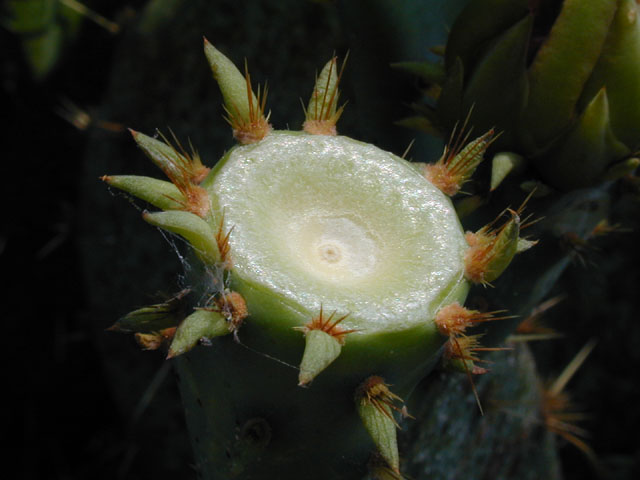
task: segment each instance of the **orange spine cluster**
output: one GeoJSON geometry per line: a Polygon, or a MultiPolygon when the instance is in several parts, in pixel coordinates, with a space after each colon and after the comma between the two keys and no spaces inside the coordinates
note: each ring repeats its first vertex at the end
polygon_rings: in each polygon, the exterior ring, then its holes
{"type": "Polygon", "coordinates": [[[392,414],[392,409],[404,416],[408,416],[405,409],[396,405],[397,402],[403,403],[403,399],[389,390],[389,385],[384,382],[384,379],[378,376],[371,376],[364,381],[359,387],[356,392],[356,398],[361,402],[370,404],[379,412],[388,418],[392,420],[395,425],[399,427],[395,419],[392,414]]]}
{"type": "Polygon", "coordinates": [[[455,137],[455,128],[449,142],[446,146],[442,155],[436,163],[424,165],[424,174],[426,178],[448,196],[453,196],[459,192],[462,186],[471,176],[482,160],[485,152],[496,138],[492,129],[480,137],[467,144],[470,132],[464,135],[464,125],[459,134],[455,137]]]}
{"type": "Polygon", "coordinates": [[[335,310],[332,314],[325,318],[323,312],[323,308],[322,305],[318,316],[313,318],[311,322],[301,327],[294,327],[294,329],[302,331],[305,334],[312,330],[320,330],[330,335],[337,340],[340,344],[344,344],[346,335],[353,332],[358,331],[355,329],[347,329],[339,324],[348,317],[348,314],[340,317],[334,320],[336,314],[335,310]]]}
{"type": "Polygon", "coordinates": [[[229,323],[229,330],[235,334],[241,326],[244,320],[248,315],[248,310],[246,302],[240,293],[236,292],[228,292],[216,298],[214,310],[222,313],[229,323]]]}
{"type": "Polygon", "coordinates": [[[265,115],[266,102],[268,93],[267,87],[262,89],[258,86],[255,103],[251,84],[251,80],[247,66],[245,62],[245,76],[249,113],[249,118],[245,118],[241,113],[239,108],[235,105],[229,108],[225,105],[224,108],[227,114],[225,119],[231,126],[233,130],[233,135],[236,140],[242,144],[249,144],[258,142],[268,135],[272,128],[269,122],[269,115],[265,115]]]}
{"type": "MultiPolygon", "coordinates": [[[[175,145],[161,133],[160,136],[164,142],[170,149],[170,153],[155,149],[150,155],[168,178],[175,185],[182,195],[182,199],[168,197],[180,205],[184,210],[204,218],[210,210],[210,201],[206,190],[198,185],[208,176],[210,168],[204,166],[197,151],[191,146],[191,153],[186,151],[173,133],[172,134],[175,145]]],[[[136,131],[130,130],[135,139],[139,135],[136,131]]]]}
{"type": "MultiPolygon", "coordinates": [[[[337,58],[335,57],[330,60],[327,80],[321,93],[316,86],[312,95],[311,104],[313,112],[304,111],[306,119],[303,125],[303,130],[308,133],[318,135],[337,135],[336,125],[344,109],[344,105],[336,109],[336,107],[340,93],[338,89],[345,65],[346,58],[339,72],[334,87],[332,87],[332,80],[335,74],[334,71],[337,67],[337,58]]],[[[316,77],[316,84],[318,80],[316,77]]]]}

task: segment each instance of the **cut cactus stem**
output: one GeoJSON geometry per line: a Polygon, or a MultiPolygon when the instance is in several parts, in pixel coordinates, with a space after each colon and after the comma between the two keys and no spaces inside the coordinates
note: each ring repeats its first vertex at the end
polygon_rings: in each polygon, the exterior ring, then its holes
{"type": "MultiPolygon", "coordinates": [[[[169,344],[169,355],[181,379],[180,386],[199,470],[204,478],[269,478],[286,470],[310,480],[330,478],[338,471],[346,478],[360,478],[374,445],[385,463],[377,466],[379,474],[401,479],[394,411],[408,417],[399,394],[406,395],[438,364],[445,344],[469,342],[465,329],[497,317],[462,308],[472,282],[489,283],[504,270],[519,247],[520,209],[498,229],[492,224],[466,237],[450,198],[470,178],[495,136],[493,130],[467,143],[468,134],[454,136],[440,161],[456,189],[434,185],[416,166],[391,153],[333,132],[342,108],[337,108],[339,73],[333,58],[319,74],[309,106],[304,131],[272,131],[264,114],[264,97],[253,95],[248,72],[244,77],[232,62],[205,40],[205,52],[222,93],[228,119],[240,144],[230,149],[205,177],[193,175],[200,159],[159,140],[134,132],[134,139],[174,184],[121,176],[105,177],[106,181],[166,211],[143,214],[144,221],[186,239],[203,265],[192,270],[195,304],[190,302],[188,317],[168,303],[134,312],[117,324],[120,329],[137,332],[142,348],[157,349],[169,344]],[[199,188],[207,198],[207,212],[202,215],[188,207],[199,188]],[[310,131],[309,122],[324,122],[327,131],[310,131]],[[383,378],[394,384],[394,394],[383,378]]],[[[449,354],[451,363],[460,362],[474,374],[480,370],[472,364],[477,344],[449,354]]]]}

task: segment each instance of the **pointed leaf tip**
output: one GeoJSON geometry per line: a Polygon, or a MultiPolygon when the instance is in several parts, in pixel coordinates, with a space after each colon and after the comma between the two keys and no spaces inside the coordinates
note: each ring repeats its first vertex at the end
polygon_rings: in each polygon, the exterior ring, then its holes
{"type": "Polygon", "coordinates": [[[186,203],[186,199],[177,187],[172,183],[150,177],[131,175],[126,175],[106,176],[100,178],[107,183],[110,187],[116,188],[149,203],[154,206],[166,210],[174,210],[181,209],[186,203]]]}
{"type": "Polygon", "coordinates": [[[336,125],[345,106],[337,107],[340,93],[339,88],[339,84],[344,68],[346,60],[343,62],[342,67],[338,70],[337,57],[333,57],[330,61],[326,63],[316,80],[313,92],[309,101],[305,115],[306,119],[303,126],[303,130],[310,134],[327,135],[337,135],[336,125]]]}
{"type": "Polygon", "coordinates": [[[495,154],[492,160],[491,174],[490,191],[494,191],[504,180],[508,175],[517,173],[523,169],[526,161],[522,156],[512,152],[500,152],[495,154]]]}
{"type": "Polygon", "coordinates": [[[184,300],[190,290],[185,289],[173,297],[162,303],[152,305],[140,308],[128,313],[122,317],[113,325],[106,330],[108,331],[147,333],[158,332],[168,328],[176,326],[184,316],[183,311],[185,302],[184,300]]]}
{"type": "MultiPolygon", "coordinates": [[[[204,218],[210,211],[210,200],[207,192],[198,185],[208,174],[210,169],[203,165],[197,152],[191,146],[191,153],[187,152],[174,135],[174,144],[160,133],[161,140],[136,132],[133,139],[145,154],[172,182],[173,186],[163,186],[158,184],[158,192],[153,192],[152,178],[146,181],[147,185],[143,185],[141,180],[137,185],[133,185],[131,193],[141,198],[136,192],[137,187],[142,188],[144,199],[157,206],[164,209],[181,209],[195,214],[204,218]]],[[[137,178],[130,175],[129,179],[137,178]]],[[[127,186],[132,183],[128,181],[127,186]]],[[[146,177],[136,177],[141,179],[146,177]]]]}
{"type": "Polygon", "coordinates": [[[234,63],[205,39],[204,48],[206,56],[214,77],[218,84],[222,94],[227,118],[233,129],[234,137],[242,144],[254,143],[262,139],[272,130],[264,113],[266,93],[259,90],[257,97],[252,90],[250,77],[247,68],[244,76],[234,63]]]}
{"type": "Polygon", "coordinates": [[[173,338],[167,357],[169,359],[185,353],[193,348],[203,338],[209,339],[231,333],[225,318],[221,313],[210,310],[200,309],[188,316],[178,327],[173,338]]]}
{"type": "Polygon", "coordinates": [[[322,306],[321,305],[319,315],[315,317],[307,324],[301,327],[294,327],[294,329],[304,332],[305,338],[305,349],[300,366],[299,385],[304,386],[314,379],[317,375],[331,364],[340,354],[347,335],[355,331],[355,330],[342,327],[341,322],[347,318],[348,314],[338,317],[335,310],[329,317],[324,315],[322,306]]]}
{"type": "Polygon", "coordinates": [[[215,233],[211,228],[207,222],[195,214],[183,211],[170,211],[150,213],[145,211],[142,216],[144,220],[150,224],[181,236],[190,243],[201,260],[208,264],[216,264],[220,262],[221,258],[219,248],[215,238],[215,233]]]}
{"type": "Polygon", "coordinates": [[[512,217],[495,230],[493,227],[493,222],[474,233],[467,231],[466,238],[469,248],[465,256],[465,277],[473,283],[488,284],[499,277],[508,266],[517,252],[521,222],[518,212],[507,210],[512,217]]]}
{"type": "Polygon", "coordinates": [[[394,403],[402,400],[398,396],[392,393],[381,377],[373,376],[365,380],[357,389],[355,399],[358,413],[367,431],[378,449],[380,454],[394,472],[399,473],[399,458],[396,429],[398,425],[393,416],[393,410],[401,411],[394,403]]]}
{"type": "Polygon", "coordinates": [[[468,181],[484,158],[484,153],[498,136],[492,128],[481,136],[467,143],[467,139],[470,132],[465,134],[466,125],[470,114],[458,133],[454,129],[441,157],[436,163],[426,165],[424,172],[426,178],[448,196],[453,196],[460,191],[463,184],[468,181]]]}
{"type": "Polygon", "coordinates": [[[305,348],[302,360],[300,366],[299,385],[303,386],[311,382],[316,376],[330,365],[341,353],[342,346],[339,340],[321,330],[309,330],[305,336],[305,348]]]}

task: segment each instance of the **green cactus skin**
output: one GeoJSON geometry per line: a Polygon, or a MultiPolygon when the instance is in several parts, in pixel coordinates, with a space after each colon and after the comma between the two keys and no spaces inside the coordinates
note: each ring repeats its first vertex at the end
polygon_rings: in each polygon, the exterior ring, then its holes
{"type": "Polygon", "coordinates": [[[617,6],[615,1],[607,0],[596,0],[589,2],[582,2],[578,0],[565,0],[562,9],[551,30],[548,37],[541,47],[529,69],[530,92],[527,107],[523,115],[523,123],[532,125],[528,131],[536,148],[541,149],[568,127],[574,114],[575,107],[583,87],[599,57],[617,6]],[[557,82],[563,77],[563,82],[557,82]]]}
{"type": "MultiPolygon", "coordinates": [[[[524,450],[525,460],[509,471],[496,469],[496,465],[503,467],[513,464],[505,458],[513,453],[508,443],[500,443],[499,437],[504,433],[501,421],[493,416],[485,403],[485,418],[480,418],[463,379],[434,373],[422,382],[408,399],[409,411],[419,418],[416,422],[402,422],[403,431],[399,439],[402,470],[413,478],[450,478],[453,474],[460,478],[556,478],[548,472],[538,473],[536,469],[548,465],[553,470],[552,463],[545,460],[553,457],[552,448],[545,448],[543,452],[524,450]],[[433,422],[444,418],[448,420],[441,429],[433,428],[433,422]],[[473,441],[466,443],[467,437],[473,436],[473,441]],[[460,435],[452,435],[457,431],[465,431],[460,435]],[[442,432],[451,434],[450,438],[443,436],[442,432]],[[413,436],[415,432],[421,433],[417,438],[413,436]],[[486,458],[494,458],[489,463],[486,458]]],[[[483,298],[499,299],[492,303],[492,308],[509,307],[512,314],[527,315],[547,294],[570,261],[568,253],[558,249],[558,240],[565,234],[574,232],[585,238],[596,221],[606,213],[606,192],[598,190],[559,197],[555,195],[550,198],[531,199],[531,210],[544,216],[545,220],[536,226],[535,233],[527,231],[533,238],[541,238],[541,244],[536,249],[535,254],[517,259],[515,268],[508,269],[493,289],[480,289],[483,298]]],[[[273,429],[265,425],[263,416],[258,416],[227,430],[235,433],[230,447],[236,450],[232,465],[225,453],[225,458],[221,459],[224,471],[255,471],[251,458],[261,456],[269,447],[264,447],[265,439],[273,446],[273,429]]],[[[207,384],[189,385],[190,377],[197,373],[202,382],[213,382],[209,399],[214,405],[216,400],[220,402],[219,395],[214,389],[218,384],[199,370],[194,370],[189,366],[190,358],[207,354],[213,355],[214,351],[210,348],[199,347],[177,358],[172,361],[180,373],[181,389],[196,392],[209,391],[207,384]],[[181,370],[184,363],[185,371],[181,370]]],[[[483,402],[492,398],[483,393],[487,384],[490,392],[495,390],[496,386],[508,388],[519,375],[512,375],[513,363],[497,361],[491,375],[481,377],[475,382],[483,402]]],[[[509,204],[518,204],[523,192],[514,187],[512,176],[520,176],[514,172],[524,170],[513,168],[506,181],[499,185],[491,200],[500,209],[509,204]]],[[[192,430],[215,434],[217,427],[213,420],[207,424],[212,428],[205,428],[198,413],[203,410],[199,405],[198,398],[206,405],[206,394],[201,397],[191,393],[185,393],[185,401],[192,430]]],[[[510,333],[518,319],[494,323],[485,338],[487,344],[492,344],[510,333]]],[[[125,104],[135,97],[149,99],[147,89],[144,95],[137,94],[131,86],[118,78],[112,94],[125,104]],[[123,82],[128,88],[122,88],[123,82]]],[[[182,77],[176,78],[175,74],[182,69],[172,69],[171,72],[158,73],[156,78],[171,78],[172,95],[165,96],[167,103],[176,102],[175,96],[185,93],[180,88],[182,77]]],[[[169,275],[162,276],[158,272],[163,266],[166,270],[168,262],[158,254],[150,256],[154,262],[160,263],[151,276],[157,285],[168,284],[174,279],[169,275]]],[[[196,119],[189,118],[190,123],[199,125],[210,135],[215,132],[211,119],[200,114],[196,119]]],[[[157,114],[168,120],[166,113],[167,105],[151,102],[142,108],[145,113],[158,109],[157,114]]],[[[534,398],[511,397],[508,401],[506,396],[499,399],[509,406],[521,402],[534,404],[538,400],[534,398]]],[[[282,372],[291,370],[286,385],[298,394],[305,389],[292,388],[297,379],[294,370],[282,365],[282,372]]],[[[523,429],[517,419],[511,418],[515,427],[513,438],[521,438],[530,431],[523,429]]],[[[200,436],[191,440],[204,456],[211,452],[201,445],[206,437],[200,436]]],[[[256,369],[264,368],[265,362],[256,354],[249,364],[256,369]]],[[[350,465],[344,473],[364,471],[362,465],[356,466],[345,460],[350,465]]],[[[143,126],[146,130],[165,123],[157,118],[143,126]]],[[[228,336],[218,340],[219,344],[234,347],[232,338],[228,336]]],[[[197,144],[199,148],[210,148],[211,141],[199,138],[197,144]]],[[[126,158],[126,154],[109,149],[113,159],[126,158]]],[[[204,75],[196,75],[186,67],[183,74],[192,78],[204,77],[204,75]]],[[[175,204],[170,201],[157,207],[163,209],[176,208],[175,204]]],[[[322,373],[309,388],[315,388],[323,382],[322,373]]],[[[149,244],[140,255],[149,262],[149,244]]],[[[94,177],[114,168],[103,166],[94,177]]],[[[451,115],[451,123],[459,122],[460,114],[451,115]]],[[[113,225],[104,226],[103,235],[113,230],[113,225]]],[[[202,360],[197,368],[208,368],[208,361],[202,360]]],[[[340,477],[343,472],[332,472],[327,478],[340,477]]],[[[472,216],[466,219],[471,224],[481,224],[472,216]]],[[[122,291],[128,293],[133,289],[128,282],[122,291]]],[[[533,435],[534,441],[526,442],[525,446],[537,443],[538,435],[533,435]]],[[[144,122],[137,119],[130,124],[140,127],[144,122]]],[[[244,343],[246,332],[240,329],[239,337],[244,343]]],[[[282,478],[282,470],[270,475],[276,478],[282,478]]],[[[372,445],[366,434],[358,438],[372,445]]],[[[176,198],[175,186],[167,195],[176,198]]],[[[545,444],[553,443],[548,434],[544,438],[545,444]]],[[[124,377],[121,368],[118,372],[118,382],[124,377]]],[[[522,381],[526,388],[530,388],[531,381],[522,381]]],[[[171,115],[179,122],[183,115],[171,115]]],[[[217,418],[217,412],[209,411],[212,418],[217,418]]],[[[199,457],[198,462],[207,463],[205,457],[199,457]]],[[[181,136],[187,137],[186,129],[182,128],[181,136]]],[[[171,64],[178,65],[181,60],[175,59],[171,64]]],[[[128,166],[123,165],[122,171],[130,171],[128,166]]],[[[303,343],[299,343],[298,347],[301,355],[303,343]]],[[[250,329],[250,323],[246,323],[243,329],[250,329]]],[[[135,41],[128,46],[134,51],[135,41]]],[[[475,195],[467,199],[474,200],[480,198],[475,195]]],[[[524,163],[530,165],[529,158],[525,158],[524,163]]],[[[510,25],[522,18],[517,16],[510,25]]],[[[129,105],[119,111],[128,111],[129,105]]],[[[143,50],[137,50],[139,58],[143,50]]],[[[129,305],[136,305],[135,301],[130,301],[129,305]]],[[[243,392],[239,391],[237,396],[242,397],[243,392]]],[[[183,112],[185,107],[180,107],[178,111],[183,112]]],[[[296,331],[300,342],[301,333],[296,331]]],[[[330,374],[331,365],[325,373],[330,374]]],[[[123,229],[129,231],[130,224],[123,229]]],[[[97,160],[94,155],[92,165],[97,160]]],[[[231,378],[231,373],[223,377],[231,378]]],[[[105,220],[102,225],[111,223],[105,220]]],[[[271,58],[270,62],[279,63],[271,58]]],[[[487,203],[485,198],[480,203],[487,203]]],[[[353,424],[361,428],[357,422],[353,424]]],[[[318,458],[326,459],[318,454],[318,458]]],[[[93,217],[90,221],[95,224],[93,217]]]]}
{"type": "MultiPolygon", "coordinates": [[[[105,176],[103,180],[166,211],[142,214],[146,222],[184,238],[192,247],[201,267],[191,269],[190,285],[199,299],[172,335],[170,329],[139,339],[146,348],[154,348],[170,337],[169,356],[175,361],[199,472],[206,478],[286,478],[286,471],[298,478],[357,478],[365,474],[367,461],[376,448],[394,475],[400,475],[394,403],[407,396],[440,359],[441,347],[449,337],[436,324],[436,315],[443,306],[464,303],[471,282],[486,283],[498,277],[512,260],[519,243],[519,213],[501,227],[493,225],[465,238],[450,198],[478,167],[493,132],[448,150],[441,163],[440,178],[450,175],[458,185],[449,193],[452,180],[430,182],[423,173],[403,159],[368,144],[333,134],[339,114],[334,101],[339,77],[332,59],[317,80],[304,128],[331,134],[272,130],[264,114],[264,98],[252,92],[248,75],[246,79],[227,58],[205,40],[205,51],[224,98],[228,119],[239,142],[209,171],[195,154],[190,156],[158,140],[132,131],[135,142],[165,172],[177,189],[147,177],[105,176]]],[[[140,333],[148,332],[153,321],[166,327],[164,321],[148,315],[170,309],[156,305],[131,313],[113,328],[141,324],[140,333]]],[[[458,354],[465,369],[474,369],[471,354],[459,348],[458,354]]]]}
{"type": "Polygon", "coordinates": [[[563,478],[556,458],[556,442],[554,436],[540,424],[535,407],[540,401],[540,387],[533,357],[527,348],[520,344],[511,351],[498,352],[490,356],[491,373],[476,378],[476,387],[485,407],[484,415],[480,415],[471,398],[464,398],[464,386],[452,375],[434,375],[418,387],[408,403],[409,410],[424,421],[408,423],[406,433],[400,437],[401,452],[405,452],[406,478],[437,480],[453,479],[481,479],[558,480],[563,478]]]}
{"type": "Polygon", "coordinates": [[[536,167],[543,181],[553,187],[564,191],[594,185],[606,179],[606,169],[631,157],[640,144],[638,86],[640,32],[637,2],[630,0],[559,1],[535,6],[526,1],[493,1],[471,0],[452,26],[444,58],[445,80],[437,80],[442,89],[434,105],[423,108],[427,122],[424,131],[439,130],[444,135],[451,131],[456,121],[470,112],[470,123],[482,130],[494,127],[503,132],[495,146],[522,155],[536,167]],[[550,26],[545,15],[554,5],[559,12],[550,26]],[[541,41],[538,34],[549,31],[541,41]]]}
{"type": "Polygon", "coordinates": [[[612,23],[612,27],[604,44],[600,58],[584,88],[581,103],[587,102],[596,96],[601,88],[606,87],[608,99],[611,106],[611,125],[620,140],[631,147],[638,147],[638,125],[640,125],[640,109],[636,107],[640,104],[640,87],[637,80],[640,75],[640,22],[640,5],[632,0],[621,0],[612,23]]]}
{"type": "MultiPolygon", "coordinates": [[[[183,318],[170,338],[169,354],[178,376],[198,472],[205,478],[362,478],[373,453],[378,451],[384,465],[372,467],[371,474],[399,476],[405,453],[411,451],[401,436],[399,452],[394,423],[401,420],[388,401],[415,393],[414,400],[419,406],[422,398],[434,399],[429,390],[415,387],[437,365],[446,336],[439,332],[434,319],[440,307],[465,300],[471,279],[478,283],[494,282],[517,253],[534,244],[520,238],[520,211],[511,213],[500,227],[494,222],[474,233],[480,240],[465,238],[450,200],[422,175],[420,169],[391,154],[346,137],[270,130],[261,97],[230,61],[206,43],[206,49],[239,145],[229,150],[203,181],[192,180],[191,158],[157,140],[134,132],[135,141],[174,183],[144,177],[110,176],[103,180],[166,211],[143,214],[146,222],[184,238],[194,249],[194,263],[189,273],[194,295],[187,300],[183,318]],[[379,408],[361,389],[374,375],[393,391],[379,408]],[[249,316],[237,322],[219,303],[230,291],[241,296],[249,316]],[[337,333],[313,328],[323,309],[341,321],[337,333]],[[469,260],[475,244],[492,246],[480,252],[482,275],[470,275],[469,260]],[[312,365],[313,372],[302,380],[297,365],[312,365]],[[369,261],[375,250],[384,250],[372,268],[369,261]],[[214,68],[222,61],[227,68],[214,68]]],[[[532,25],[526,17],[498,43],[479,68],[491,73],[493,63],[503,64],[504,52],[518,45],[522,52],[532,25]]],[[[525,312],[543,298],[569,261],[563,253],[556,264],[545,263],[527,299],[514,309],[525,312]]],[[[445,162],[451,169],[468,168],[461,180],[467,181],[490,142],[484,136],[472,141],[482,145],[481,151],[459,144],[445,162]]],[[[170,323],[148,316],[166,308],[160,305],[134,312],[118,323],[129,326],[140,320],[146,333],[152,321],[165,328],[170,323]]],[[[312,119],[335,122],[336,103],[327,108],[328,116],[309,108],[312,119]]],[[[469,375],[474,368],[471,357],[460,357],[453,362],[469,375]]],[[[337,92],[337,82],[325,68],[318,79],[337,92]]],[[[491,343],[513,329],[513,321],[487,336],[491,343]]],[[[461,92],[465,76],[461,66],[453,81],[461,92]]],[[[446,447],[431,439],[434,453],[446,447]]],[[[402,469],[412,475],[419,462],[402,469]]],[[[515,62],[513,71],[522,71],[522,63],[515,62]]]]}
{"type": "MultiPolygon", "coordinates": [[[[318,136],[274,131],[261,142],[232,150],[216,167],[204,184],[211,194],[214,212],[225,213],[225,227],[233,230],[229,241],[233,264],[229,288],[244,295],[250,315],[239,333],[242,342],[254,351],[247,351],[228,338],[218,341],[226,344],[224,362],[218,359],[217,343],[205,352],[191,354],[181,370],[193,370],[192,379],[213,368],[225,370],[215,388],[211,381],[204,378],[192,381],[190,389],[208,383],[206,392],[185,390],[184,396],[198,396],[205,405],[205,417],[211,421],[201,439],[224,433],[216,424],[219,418],[234,418],[234,426],[260,417],[273,434],[262,455],[248,454],[246,444],[235,448],[230,443],[234,430],[226,432],[225,448],[231,449],[231,469],[246,469],[243,479],[291,468],[307,478],[330,478],[340,472],[346,479],[350,461],[363,465],[373,448],[354,416],[353,393],[366,376],[376,374],[386,379],[400,395],[407,395],[431,367],[444,339],[435,330],[431,319],[440,305],[464,300],[468,287],[462,273],[462,258],[465,246],[460,227],[447,199],[400,159],[346,137],[318,136]],[[358,330],[348,335],[340,356],[305,389],[298,388],[297,371],[262,356],[258,352],[296,366],[302,357],[303,337],[292,328],[306,324],[321,307],[349,315],[342,323],[343,327],[358,330]],[[335,271],[332,263],[297,267],[294,249],[305,250],[309,240],[304,229],[324,236],[323,242],[345,255],[358,253],[347,249],[367,249],[367,239],[347,218],[357,221],[356,212],[372,225],[387,244],[392,244],[397,230],[405,230],[399,247],[389,245],[372,272],[362,258],[355,258],[353,279],[350,265],[335,271]],[[428,281],[429,271],[438,272],[433,286],[420,292],[411,287],[409,297],[403,298],[406,286],[428,281]],[[210,397],[220,396],[224,383],[233,383],[226,409],[210,397]],[[405,273],[406,279],[393,279],[389,271],[395,266],[405,273]],[[404,211],[384,212],[384,206],[405,203],[404,211]],[[420,266],[421,260],[438,258],[438,268],[420,266]],[[431,232],[439,232],[440,239],[430,240],[431,232]],[[374,284],[359,286],[359,279],[374,284]],[[411,262],[418,265],[414,278],[411,262]],[[279,253],[281,245],[292,249],[279,253]],[[405,260],[402,249],[410,252],[405,260]],[[294,235],[302,227],[301,237],[294,235]],[[360,155],[356,162],[347,161],[360,155]]],[[[215,462],[196,445],[204,469],[218,470],[225,455],[215,462]]],[[[303,260],[311,262],[325,261],[311,250],[303,260]]],[[[190,421],[191,427],[201,431],[202,416],[190,421]]]]}

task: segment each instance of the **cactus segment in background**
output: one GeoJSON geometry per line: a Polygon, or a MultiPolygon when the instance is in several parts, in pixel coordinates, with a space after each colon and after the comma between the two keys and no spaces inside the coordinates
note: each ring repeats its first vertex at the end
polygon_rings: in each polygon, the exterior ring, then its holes
{"type": "MultiPolygon", "coordinates": [[[[471,284],[495,281],[518,251],[520,222],[518,211],[500,228],[490,225],[466,238],[450,199],[472,175],[494,137],[493,130],[469,142],[462,128],[434,167],[427,167],[425,175],[409,162],[377,147],[335,134],[342,107],[338,106],[340,72],[334,57],[317,78],[302,131],[273,130],[265,113],[265,94],[254,95],[247,70],[243,76],[232,62],[205,40],[205,53],[220,88],[232,133],[239,143],[209,170],[194,153],[136,132],[132,136],[149,158],[166,174],[170,182],[135,176],[104,176],[106,182],[162,210],[142,215],[149,224],[181,237],[193,247],[193,260],[200,266],[190,268],[190,292],[173,301],[132,312],[116,324],[116,329],[136,332],[144,348],[166,348],[179,375],[199,471],[204,478],[321,478],[361,478],[367,467],[399,478],[401,466],[395,430],[407,411],[396,406],[439,362],[446,341],[453,337],[458,347],[468,339],[463,332],[493,316],[462,308],[471,284]],[[452,308],[463,309],[465,324],[446,328],[437,320],[452,308]],[[445,175],[447,182],[429,181],[445,175]]],[[[460,351],[457,357],[466,366],[478,357],[460,351]]]]}
{"type": "MultiPolygon", "coordinates": [[[[444,137],[452,130],[458,118],[471,110],[470,123],[482,131],[493,127],[504,134],[494,143],[499,149],[520,154],[535,167],[545,183],[562,191],[593,185],[607,179],[608,169],[635,156],[640,145],[640,32],[640,4],[634,0],[552,0],[548,2],[530,2],[526,0],[471,0],[452,26],[443,59],[429,70],[445,69],[444,75],[429,78],[441,88],[429,87],[425,105],[420,105],[421,122],[414,118],[411,124],[429,133],[437,131],[444,137]]],[[[418,66],[411,64],[414,72],[418,66]]]]}
{"type": "Polygon", "coordinates": [[[31,71],[33,78],[37,81],[45,80],[48,75],[53,72],[60,62],[66,49],[76,38],[85,18],[93,22],[111,34],[116,35],[120,30],[120,25],[109,20],[91,9],[81,1],[75,0],[6,0],[0,9],[0,25],[19,37],[25,61],[31,71]]]}

